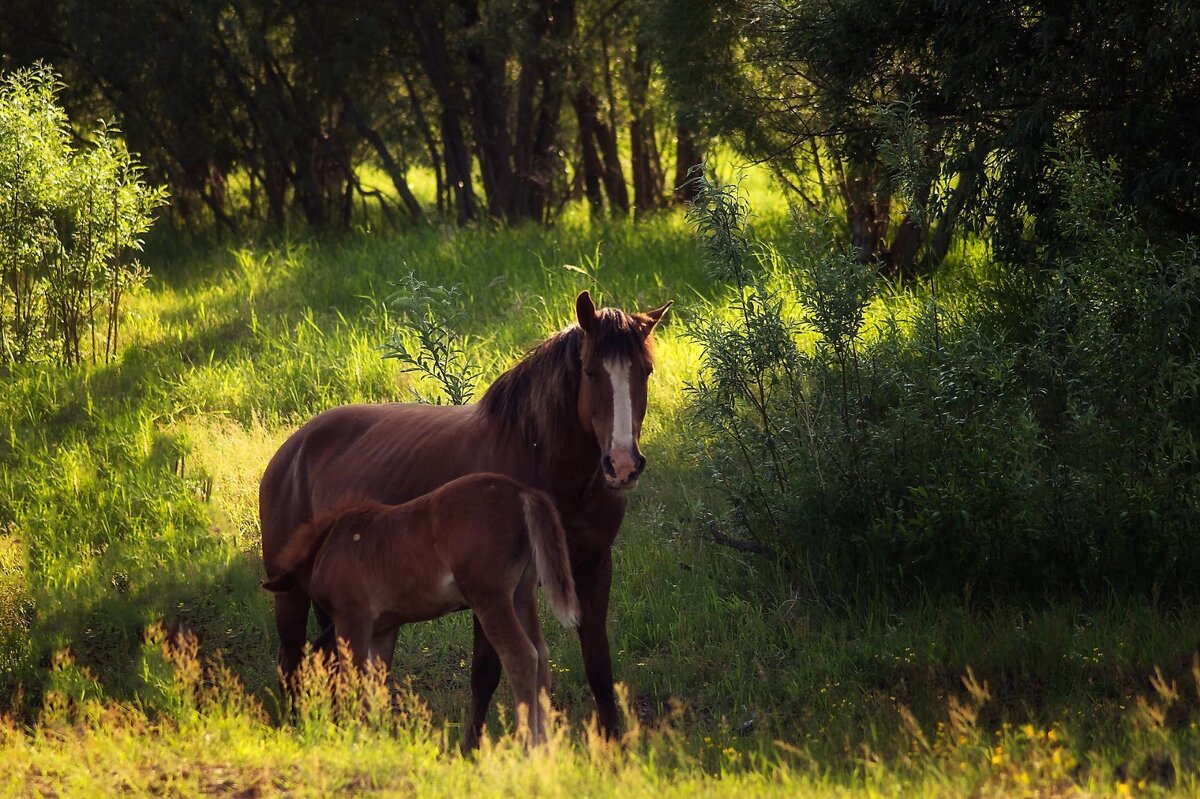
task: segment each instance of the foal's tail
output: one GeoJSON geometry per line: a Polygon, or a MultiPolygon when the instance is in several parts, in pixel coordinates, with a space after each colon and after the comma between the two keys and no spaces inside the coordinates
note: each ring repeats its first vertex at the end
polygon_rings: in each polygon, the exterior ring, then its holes
{"type": "Polygon", "coordinates": [[[558,511],[548,497],[543,492],[528,489],[521,492],[527,531],[532,547],[536,569],[552,612],[565,626],[574,627],[579,623],[580,611],[566,543],[565,534],[558,511]]]}
{"type": "Polygon", "coordinates": [[[277,593],[287,592],[296,587],[301,568],[315,557],[337,520],[336,516],[325,518],[305,523],[299,527],[285,545],[277,561],[278,570],[274,576],[270,576],[261,584],[264,589],[277,593]]]}

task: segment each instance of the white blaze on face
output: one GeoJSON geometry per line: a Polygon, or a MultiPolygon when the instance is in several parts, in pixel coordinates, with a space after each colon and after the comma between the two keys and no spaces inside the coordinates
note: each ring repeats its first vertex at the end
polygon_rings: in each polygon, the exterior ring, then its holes
{"type": "Polygon", "coordinates": [[[632,398],[630,384],[630,362],[624,359],[609,359],[604,362],[604,367],[608,373],[613,391],[613,423],[609,451],[618,478],[624,479],[634,470],[633,455],[633,435],[632,398]]]}

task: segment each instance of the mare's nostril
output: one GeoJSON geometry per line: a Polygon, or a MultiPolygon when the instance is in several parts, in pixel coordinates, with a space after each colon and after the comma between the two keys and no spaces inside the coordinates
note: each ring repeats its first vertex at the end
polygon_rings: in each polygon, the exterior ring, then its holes
{"type": "Polygon", "coordinates": [[[605,474],[609,477],[615,478],[616,475],[612,460],[609,454],[605,453],[602,457],[602,467],[605,474]]]}
{"type": "Polygon", "coordinates": [[[636,476],[640,475],[643,471],[645,467],[647,462],[645,457],[640,454],[638,454],[636,462],[636,468],[634,474],[636,476]]]}

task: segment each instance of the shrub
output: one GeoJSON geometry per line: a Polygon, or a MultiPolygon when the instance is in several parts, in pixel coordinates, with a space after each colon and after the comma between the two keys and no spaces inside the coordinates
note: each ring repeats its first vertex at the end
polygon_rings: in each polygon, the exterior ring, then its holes
{"type": "Polygon", "coordinates": [[[141,249],[141,236],[151,227],[153,210],[165,202],[165,191],[142,182],[140,167],[114,129],[103,122],[91,133],[88,145],[78,150],[72,144],[68,118],[56,100],[59,87],[55,74],[45,67],[13,72],[0,81],[0,360],[11,363],[50,357],[67,364],[81,363],[87,353],[92,361],[113,359],[117,350],[120,303],[125,294],[145,277],[135,253],[141,249]]]}
{"type": "MultiPolygon", "coordinates": [[[[441,404],[443,394],[449,404],[460,405],[470,402],[482,371],[470,338],[460,331],[467,315],[458,286],[445,287],[424,282],[410,272],[395,284],[396,292],[388,299],[400,325],[383,346],[384,358],[399,360],[405,373],[416,373],[418,379],[434,384],[440,392],[434,399],[434,404],[441,404]]],[[[420,402],[429,401],[416,390],[412,390],[414,400],[420,402]]]]}
{"type": "Polygon", "coordinates": [[[895,590],[1060,592],[1195,591],[1200,573],[1200,482],[1196,459],[1200,364],[1196,357],[1200,259],[1192,242],[1164,250],[1149,243],[1131,215],[1119,205],[1114,169],[1070,152],[1059,157],[1054,179],[1064,198],[1059,224],[1071,233],[1069,253],[1049,262],[995,273],[981,286],[941,300],[935,286],[887,301],[884,284],[838,247],[823,221],[801,221],[795,252],[785,255],[755,240],[736,190],[704,181],[692,217],[705,240],[716,277],[732,284],[731,313],[714,305],[693,321],[691,331],[703,348],[704,370],[693,390],[693,408],[702,430],[702,459],[730,503],[720,523],[755,538],[824,590],[852,591],[881,583],[895,590]]]}

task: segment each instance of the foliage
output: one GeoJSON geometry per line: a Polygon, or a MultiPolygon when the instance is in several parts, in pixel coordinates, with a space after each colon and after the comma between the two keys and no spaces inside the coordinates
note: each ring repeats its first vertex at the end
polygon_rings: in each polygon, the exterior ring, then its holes
{"type": "Polygon", "coordinates": [[[890,269],[901,268],[921,250],[933,264],[942,261],[958,234],[986,232],[1001,258],[1019,266],[1062,239],[1055,222],[1061,199],[1053,182],[1050,150],[1075,141],[1103,160],[1113,158],[1125,203],[1138,210],[1142,224],[1155,240],[1166,241],[1194,230],[1200,217],[1196,104],[1181,100],[1200,93],[1193,43],[1200,34],[1200,12],[1189,3],[1051,2],[930,4],[911,0],[837,0],[820,4],[783,0],[726,2],[659,0],[656,15],[663,38],[671,37],[685,18],[687,39],[664,46],[664,71],[673,95],[713,132],[731,138],[743,153],[774,163],[799,204],[846,211],[844,235],[890,269]],[[911,155],[921,161],[920,179],[904,199],[926,211],[919,221],[901,208],[890,181],[898,110],[911,118],[911,155]]]}
{"type": "Polygon", "coordinates": [[[43,60],[56,64],[74,88],[65,97],[73,116],[101,113],[119,118],[132,146],[146,155],[150,176],[171,186],[174,215],[193,225],[213,225],[236,232],[263,220],[278,229],[297,219],[312,228],[349,229],[353,223],[417,224],[450,220],[462,225],[484,218],[509,222],[550,222],[567,201],[586,194],[594,213],[629,214],[628,176],[638,211],[664,206],[672,187],[663,165],[673,145],[684,170],[699,160],[698,144],[674,121],[675,109],[662,95],[651,50],[641,42],[641,4],[614,4],[600,0],[402,0],[351,0],[335,5],[275,0],[126,0],[100,8],[88,0],[11,0],[0,6],[0,63],[21,66],[43,60]],[[659,135],[664,124],[674,125],[674,137],[659,135]]]}
{"type": "Polygon", "coordinates": [[[121,301],[145,277],[135,253],[141,250],[141,239],[152,223],[154,209],[165,203],[165,192],[141,181],[141,168],[115,130],[103,124],[93,131],[89,145],[80,151],[72,147],[66,114],[58,105],[56,76],[47,67],[9,73],[0,86],[0,362],[23,362],[49,355],[66,364],[80,363],[88,352],[92,361],[110,361],[117,353],[121,301]],[[81,346],[90,333],[90,349],[81,346]]]}
{"type": "Polygon", "coordinates": [[[820,591],[883,584],[898,590],[1054,594],[1103,590],[1195,592],[1200,556],[1198,541],[1196,442],[1196,306],[1200,299],[1200,258],[1191,242],[1167,251],[1150,245],[1119,198],[1115,169],[1071,152],[1060,155],[1054,174],[1067,200],[1056,224],[1070,232],[1070,254],[1045,267],[1045,282],[1022,277],[986,282],[948,307],[934,291],[910,309],[879,294],[880,283],[818,223],[798,230],[796,251],[786,257],[746,235],[745,210],[730,191],[706,183],[694,213],[716,269],[735,285],[730,315],[710,311],[695,333],[703,348],[704,376],[695,390],[694,411],[704,430],[704,461],[732,503],[731,523],[783,554],[793,572],[808,575],[820,591]],[[802,323],[812,346],[794,349],[796,323],[802,323]],[[750,280],[730,272],[729,263],[751,264],[750,280]],[[885,305],[866,323],[871,306],[885,305]]]}
{"type": "MultiPolygon", "coordinates": [[[[397,284],[398,291],[390,299],[391,306],[398,311],[408,337],[397,331],[384,346],[385,357],[400,360],[404,372],[414,372],[433,381],[438,385],[450,404],[461,405],[470,401],[481,372],[475,343],[460,331],[468,315],[458,286],[429,285],[411,273],[397,284]]],[[[414,397],[420,401],[420,395],[414,392],[414,397]]]]}
{"type": "Polygon", "coordinates": [[[688,216],[702,237],[713,280],[731,282],[734,289],[727,314],[710,311],[691,320],[689,336],[699,345],[708,370],[688,390],[696,400],[697,415],[711,433],[719,433],[733,450],[708,453],[720,481],[738,481],[747,491],[733,498],[737,511],[744,515],[756,507],[766,514],[775,533],[780,529],[772,498],[786,489],[783,430],[778,429],[772,403],[774,398],[795,392],[791,380],[799,354],[795,342],[794,327],[784,319],[777,294],[767,284],[761,271],[755,269],[755,259],[766,255],[752,248],[752,231],[745,222],[750,209],[735,187],[718,185],[702,176],[697,176],[694,202],[688,216]]]}

